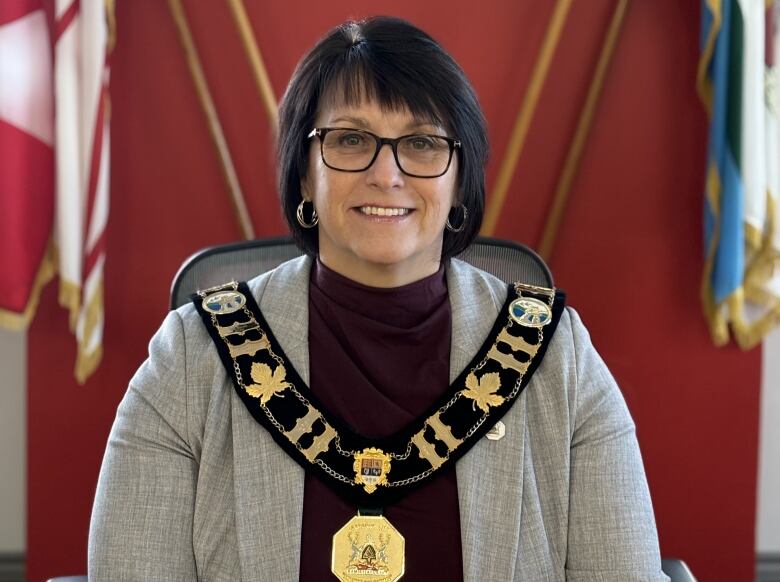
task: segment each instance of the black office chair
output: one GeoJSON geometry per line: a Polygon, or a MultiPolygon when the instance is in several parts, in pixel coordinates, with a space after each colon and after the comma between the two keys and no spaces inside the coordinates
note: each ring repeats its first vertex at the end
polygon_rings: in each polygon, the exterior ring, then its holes
{"type": "Polygon", "coordinates": [[[662,571],[670,578],[671,582],[696,582],[696,579],[687,565],[683,560],[672,558],[662,558],[662,571]]]}
{"type": "MultiPolygon", "coordinates": [[[[171,291],[170,305],[172,310],[188,302],[191,294],[199,289],[204,289],[234,280],[247,280],[274,268],[285,261],[303,254],[290,237],[278,237],[224,245],[204,249],[194,254],[185,261],[174,278],[171,291]]],[[[457,257],[507,282],[522,281],[529,284],[547,287],[553,287],[553,278],[546,264],[534,251],[519,243],[480,236],[467,250],[457,257]]]]}
{"type": "MultiPolygon", "coordinates": [[[[223,245],[204,249],[195,253],[184,262],[175,276],[171,287],[170,306],[173,310],[188,302],[191,294],[200,289],[204,289],[232,281],[248,280],[302,254],[290,237],[280,237],[223,245]]],[[[524,245],[509,241],[479,236],[476,241],[458,257],[508,283],[518,281],[545,287],[553,287],[553,277],[548,267],[536,253],[524,245]]],[[[662,568],[673,582],[696,582],[686,564],[680,559],[663,559],[662,568]]],[[[87,582],[87,576],[51,578],[48,582],[87,582]]]]}

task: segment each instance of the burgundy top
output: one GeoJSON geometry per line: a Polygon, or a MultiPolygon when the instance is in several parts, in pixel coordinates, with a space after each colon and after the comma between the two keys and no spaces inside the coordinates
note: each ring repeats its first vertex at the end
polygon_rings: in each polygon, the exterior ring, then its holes
{"type": "MultiPolygon", "coordinates": [[[[421,416],[448,387],[451,332],[451,313],[444,269],[424,279],[402,287],[387,289],[368,287],[345,278],[316,261],[312,269],[309,297],[310,386],[325,407],[358,433],[376,438],[389,436],[421,416]]],[[[384,508],[384,515],[405,538],[406,570],[403,581],[462,580],[462,565],[458,497],[455,471],[449,470],[410,493],[392,506],[384,508]]],[[[313,582],[334,579],[330,571],[333,534],[357,513],[355,508],[307,472],[305,482],[301,550],[300,581],[313,582]]]]}

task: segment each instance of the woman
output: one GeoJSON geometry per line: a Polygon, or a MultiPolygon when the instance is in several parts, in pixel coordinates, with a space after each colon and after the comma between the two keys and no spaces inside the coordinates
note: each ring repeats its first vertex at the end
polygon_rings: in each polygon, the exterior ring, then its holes
{"type": "Polygon", "coordinates": [[[620,393],[574,311],[563,309],[561,294],[520,286],[513,288],[451,257],[465,249],[479,230],[484,202],[485,124],[475,95],[461,69],[431,37],[404,21],[385,17],[341,25],[320,40],[295,71],[280,108],[279,181],[284,215],[306,255],[248,283],[203,291],[193,304],[170,314],[150,345],[150,356],[132,380],[111,433],[97,491],[90,533],[90,580],[396,580],[653,580],[663,580],[651,504],[631,419],[620,393]],[[503,425],[504,435],[496,440],[483,438],[491,427],[503,425]]]}

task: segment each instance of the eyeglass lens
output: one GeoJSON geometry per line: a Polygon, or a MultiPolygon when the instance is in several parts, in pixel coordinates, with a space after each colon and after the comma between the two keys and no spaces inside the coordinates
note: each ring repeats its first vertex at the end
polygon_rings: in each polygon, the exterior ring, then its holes
{"type": "MultiPolygon", "coordinates": [[[[335,169],[350,171],[366,170],[371,164],[376,153],[378,140],[372,134],[345,129],[329,130],[322,142],[322,152],[324,163],[335,169]]],[[[439,137],[430,135],[413,135],[401,139],[397,144],[397,160],[402,172],[419,176],[438,176],[445,172],[450,161],[451,149],[449,142],[439,137]]]]}

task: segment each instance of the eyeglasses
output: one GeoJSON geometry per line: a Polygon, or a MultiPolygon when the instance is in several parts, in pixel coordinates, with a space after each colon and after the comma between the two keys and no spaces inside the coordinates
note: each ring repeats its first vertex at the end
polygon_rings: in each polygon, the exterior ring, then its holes
{"type": "Polygon", "coordinates": [[[331,169],[347,172],[361,172],[369,168],[377,158],[383,145],[390,145],[398,168],[408,176],[422,178],[433,178],[441,176],[447,172],[450,166],[454,149],[461,147],[461,142],[455,139],[438,135],[422,134],[407,135],[396,138],[387,138],[378,136],[368,131],[351,128],[315,128],[308,134],[308,138],[320,137],[322,162],[331,169]]]}

